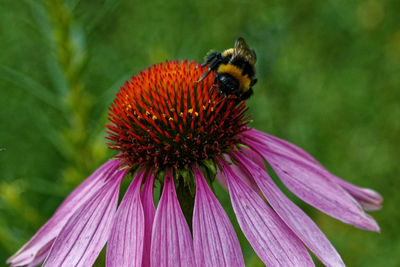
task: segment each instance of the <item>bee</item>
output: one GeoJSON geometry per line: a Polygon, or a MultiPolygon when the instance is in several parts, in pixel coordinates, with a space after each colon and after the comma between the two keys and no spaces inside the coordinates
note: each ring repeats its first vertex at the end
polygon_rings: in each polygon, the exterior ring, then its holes
{"type": "Polygon", "coordinates": [[[248,99],[253,93],[252,87],[256,84],[257,80],[255,77],[255,72],[256,54],[254,50],[249,47],[243,38],[239,37],[235,42],[234,47],[227,49],[221,53],[216,51],[208,54],[205,61],[201,66],[208,66],[208,70],[200,77],[199,82],[209,75],[213,70],[215,73],[214,83],[213,87],[217,88],[219,92],[223,94],[224,96],[235,95],[239,101],[248,99]]]}

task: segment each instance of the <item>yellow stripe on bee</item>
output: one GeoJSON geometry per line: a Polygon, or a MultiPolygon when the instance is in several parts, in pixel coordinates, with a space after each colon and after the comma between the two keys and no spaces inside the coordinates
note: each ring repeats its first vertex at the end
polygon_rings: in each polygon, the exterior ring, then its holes
{"type": "Polygon", "coordinates": [[[245,75],[242,74],[242,70],[236,66],[232,64],[221,64],[218,68],[217,73],[225,73],[229,74],[239,81],[240,87],[241,88],[243,92],[245,92],[250,89],[250,83],[251,81],[247,74],[245,75]]]}
{"type": "Polygon", "coordinates": [[[222,52],[222,57],[225,57],[230,55],[233,54],[233,48],[229,48],[231,49],[226,49],[226,50],[222,52]]]}

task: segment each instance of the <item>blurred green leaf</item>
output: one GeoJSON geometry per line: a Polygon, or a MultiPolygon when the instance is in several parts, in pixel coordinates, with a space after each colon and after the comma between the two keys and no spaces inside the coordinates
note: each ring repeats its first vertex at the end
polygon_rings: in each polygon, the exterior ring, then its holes
{"type": "Polygon", "coordinates": [[[0,65],[0,78],[8,82],[14,84],[18,88],[23,90],[29,95],[33,96],[39,100],[58,110],[62,108],[57,98],[50,90],[31,78],[30,76],[23,73],[17,70],[11,68],[4,65],[0,65]]]}
{"type": "MultiPolygon", "coordinates": [[[[185,59],[201,61],[210,49],[221,51],[232,46],[237,36],[243,36],[257,54],[257,75],[259,80],[248,103],[252,117],[251,126],[288,140],[307,150],[332,172],[354,183],[375,189],[385,197],[384,209],[373,214],[383,230],[380,235],[356,229],[335,220],[304,204],[288,191],[274,174],[273,177],[286,194],[312,217],[325,233],[342,256],[347,266],[399,266],[400,236],[396,222],[400,220],[400,213],[396,205],[400,202],[400,180],[395,176],[399,173],[400,143],[400,29],[398,17],[400,2],[395,0],[339,1],[226,1],[182,1],[176,0],[132,1],[26,0],[22,1],[4,0],[0,2],[0,58],[0,148],[8,149],[0,153],[1,194],[0,199],[0,258],[2,262],[20,247],[54,211],[66,194],[116,151],[106,150],[105,129],[107,110],[120,86],[133,75],[153,64],[169,59],[185,59]]],[[[228,195],[219,185],[215,184],[215,191],[237,231],[247,266],[263,266],[237,225],[228,195]]],[[[158,200],[161,185],[157,184],[155,200],[158,200]]],[[[95,263],[104,267],[104,255],[95,263]]]]}

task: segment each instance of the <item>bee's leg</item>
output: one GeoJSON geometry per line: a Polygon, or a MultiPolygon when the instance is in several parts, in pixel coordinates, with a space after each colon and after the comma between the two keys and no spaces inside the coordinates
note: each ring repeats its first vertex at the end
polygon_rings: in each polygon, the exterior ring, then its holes
{"type": "Polygon", "coordinates": [[[248,99],[253,93],[253,91],[251,87],[250,89],[243,93],[239,98],[240,102],[241,101],[248,99]]]}
{"type": "Polygon", "coordinates": [[[201,65],[201,66],[205,66],[208,65],[209,67],[209,68],[200,78],[197,82],[201,82],[204,78],[208,76],[210,72],[215,70],[221,63],[222,62],[222,58],[221,53],[217,52],[214,52],[208,57],[206,62],[201,65]]]}
{"type": "Polygon", "coordinates": [[[255,78],[251,80],[250,85],[251,86],[253,86],[257,83],[258,79],[256,78],[255,78]]]}
{"type": "Polygon", "coordinates": [[[218,53],[215,57],[211,64],[209,64],[209,68],[212,70],[215,70],[222,62],[222,58],[221,53],[218,53]]]}
{"type": "Polygon", "coordinates": [[[209,91],[209,95],[213,95],[212,94],[214,90],[217,86],[216,85],[218,79],[218,75],[217,74],[214,78],[214,80],[213,84],[210,89],[209,91]]]}
{"type": "Polygon", "coordinates": [[[239,97],[239,96],[241,93],[241,89],[239,85],[237,87],[233,88],[230,89],[230,94],[233,94],[239,97]]]}
{"type": "Polygon", "coordinates": [[[223,102],[223,101],[227,99],[227,95],[225,94],[221,94],[224,96],[214,105],[217,106],[223,102]]]}
{"type": "Polygon", "coordinates": [[[210,53],[207,57],[206,62],[202,63],[201,66],[203,67],[207,65],[210,65],[215,59],[222,58],[221,53],[217,52],[214,52],[210,53]]]}
{"type": "Polygon", "coordinates": [[[197,82],[198,83],[202,81],[202,80],[208,76],[208,74],[213,70],[210,68],[205,72],[204,72],[202,76],[201,76],[197,82]]]}

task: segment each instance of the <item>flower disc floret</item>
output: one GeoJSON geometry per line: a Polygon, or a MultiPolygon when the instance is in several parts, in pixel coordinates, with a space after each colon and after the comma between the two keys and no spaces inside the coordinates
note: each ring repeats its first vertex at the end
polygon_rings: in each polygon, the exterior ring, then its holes
{"type": "Polygon", "coordinates": [[[186,62],[169,61],[151,67],[135,76],[120,89],[109,111],[111,124],[107,126],[109,130],[110,148],[122,151],[122,156],[130,167],[145,165],[163,169],[169,167],[174,167],[175,169],[186,168],[194,163],[219,156],[226,152],[240,142],[236,135],[244,130],[248,119],[245,114],[246,109],[244,102],[238,103],[234,97],[223,97],[214,86],[214,76],[210,75],[199,83],[198,80],[207,68],[193,62],[186,62]]]}

